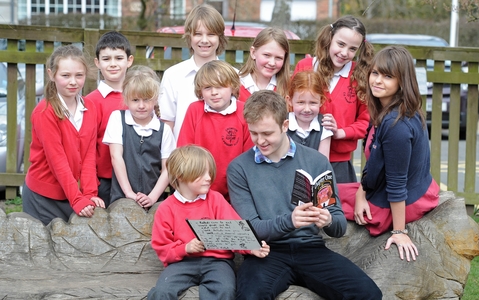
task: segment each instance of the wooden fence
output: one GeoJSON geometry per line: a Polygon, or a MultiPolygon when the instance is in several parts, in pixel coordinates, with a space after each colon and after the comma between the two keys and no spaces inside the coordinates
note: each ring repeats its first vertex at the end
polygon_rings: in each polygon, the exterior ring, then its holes
{"type": "MultiPolygon", "coordinates": [[[[431,123],[431,171],[436,181],[441,182],[441,172],[444,172],[444,164],[441,160],[442,109],[447,105],[442,98],[444,85],[450,86],[450,108],[447,159],[447,182],[442,181],[448,189],[465,198],[467,204],[479,204],[479,189],[476,185],[479,166],[476,162],[477,147],[479,63],[479,48],[412,47],[407,47],[415,59],[418,67],[427,67],[429,61],[434,60],[434,69],[427,69],[427,81],[433,84],[431,123]],[[464,92],[467,88],[467,125],[465,154],[464,175],[459,168],[459,145],[461,104],[460,97],[464,92]],[[459,176],[464,176],[464,186],[459,186],[459,176]],[[466,64],[469,71],[463,72],[466,64]]],[[[29,117],[36,103],[35,95],[36,65],[45,63],[49,55],[58,44],[79,43],[93,62],[96,43],[105,30],[74,28],[0,25],[0,37],[6,39],[7,50],[0,51],[0,62],[6,62],[8,71],[6,149],[6,172],[0,174],[0,186],[6,186],[6,199],[15,197],[17,188],[23,184],[28,165],[29,146],[31,139],[31,127],[29,117]],[[24,122],[17,115],[17,66],[22,63],[26,65],[24,78],[25,84],[25,106],[18,106],[22,115],[26,116],[24,124],[25,132],[25,149],[23,157],[17,148],[17,125],[24,122]],[[23,158],[23,173],[17,173],[17,168],[23,158]]],[[[132,52],[135,56],[134,63],[146,65],[159,72],[160,76],[165,69],[183,60],[184,55],[182,49],[186,45],[180,35],[150,32],[122,31],[132,44],[132,52]],[[151,51],[153,46],[154,58],[146,58],[151,51]]],[[[231,37],[223,58],[236,67],[240,67],[242,62],[246,60],[252,38],[231,37]]],[[[312,54],[313,41],[305,40],[290,41],[292,57],[292,67],[307,54],[312,54]]],[[[96,80],[90,80],[85,84],[84,95],[96,88],[96,80]]],[[[426,109],[426,96],[424,96],[424,109],[426,109]]],[[[376,45],[377,50],[386,45],[376,45]]]]}

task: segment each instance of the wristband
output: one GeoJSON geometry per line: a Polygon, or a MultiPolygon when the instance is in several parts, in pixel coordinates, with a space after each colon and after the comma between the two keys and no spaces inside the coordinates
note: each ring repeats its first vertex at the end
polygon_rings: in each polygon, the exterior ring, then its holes
{"type": "Polygon", "coordinates": [[[408,230],[406,229],[402,230],[393,230],[392,229],[391,234],[406,234],[406,235],[408,234],[408,230]]]}

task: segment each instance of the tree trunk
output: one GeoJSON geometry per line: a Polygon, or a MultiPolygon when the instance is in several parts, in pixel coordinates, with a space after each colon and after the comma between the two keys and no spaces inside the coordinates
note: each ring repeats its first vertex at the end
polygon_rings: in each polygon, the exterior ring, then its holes
{"type": "Polygon", "coordinates": [[[271,24],[273,26],[283,28],[287,28],[290,23],[291,19],[291,12],[292,0],[275,0],[275,3],[272,15],[271,24]]]}

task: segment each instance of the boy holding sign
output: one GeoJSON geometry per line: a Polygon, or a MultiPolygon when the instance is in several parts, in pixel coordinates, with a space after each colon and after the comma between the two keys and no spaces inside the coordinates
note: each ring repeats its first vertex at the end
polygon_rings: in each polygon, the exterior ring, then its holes
{"type": "MultiPolygon", "coordinates": [[[[165,268],[162,272],[155,287],[148,292],[148,299],[177,299],[179,295],[192,286],[199,285],[199,295],[201,299],[235,299],[235,276],[232,250],[225,250],[205,249],[203,242],[197,239],[185,219],[198,219],[210,220],[214,219],[233,220],[241,219],[231,206],[220,193],[209,189],[216,175],[216,166],[212,155],[205,149],[198,146],[190,145],[175,149],[166,162],[170,183],[175,189],[175,193],[161,203],[156,212],[152,232],[152,247],[157,253],[165,268]]],[[[245,251],[239,251],[243,254],[252,254],[260,258],[265,258],[268,254],[271,248],[263,241],[262,246],[259,250],[245,251]]]]}

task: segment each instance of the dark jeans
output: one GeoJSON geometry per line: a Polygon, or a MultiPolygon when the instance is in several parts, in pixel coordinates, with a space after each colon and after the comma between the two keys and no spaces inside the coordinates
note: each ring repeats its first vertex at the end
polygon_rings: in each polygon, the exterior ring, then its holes
{"type": "Polygon", "coordinates": [[[235,281],[234,264],[233,260],[225,259],[219,259],[212,257],[185,257],[184,260],[168,265],[161,273],[155,287],[150,290],[147,296],[147,300],[177,300],[178,296],[189,288],[196,285],[199,286],[199,299],[214,299],[229,300],[234,299],[235,293],[235,281]]]}
{"type": "Polygon", "coordinates": [[[382,293],[373,280],[366,275],[363,271],[348,259],[334,252],[323,246],[304,244],[292,244],[290,245],[271,245],[271,252],[266,258],[262,259],[252,256],[247,256],[239,269],[237,276],[237,299],[273,299],[293,284],[305,287],[327,299],[366,299],[375,300],[382,299],[382,293]]]}
{"type": "Polygon", "coordinates": [[[98,178],[100,182],[100,184],[98,188],[98,197],[99,197],[104,201],[106,209],[110,204],[110,202],[111,196],[110,198],[111,182],[111,178],[98,178]]]}

